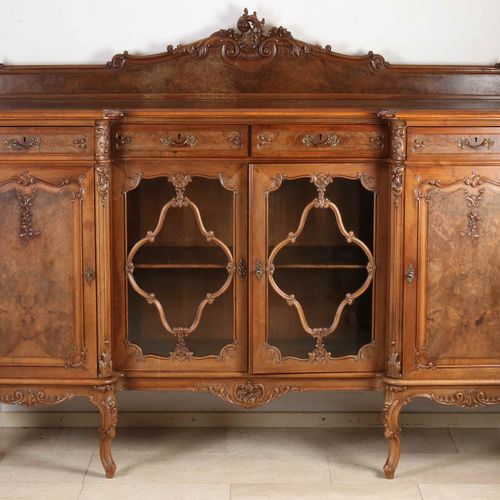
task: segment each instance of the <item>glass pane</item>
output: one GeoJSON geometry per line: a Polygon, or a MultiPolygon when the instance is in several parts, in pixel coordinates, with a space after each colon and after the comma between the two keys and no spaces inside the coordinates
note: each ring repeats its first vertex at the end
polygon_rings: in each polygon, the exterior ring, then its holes
{"type": "Polygon", "coordinates": [[[129,282],[128,303],[128,337],[131,342],[140,346],[144,353],[167,357],[178,351],[185,341],[187,351],[195,356],[217,355],[224,346],[233,343],[233,311],[234,291],[232,283],[235,265],[229,265],[233,257],[233,215],[234,193],[222,186],[218,179],[209,179],[198,177],[181,176],[176,192],[175,180],[171,177],[165,177],[143,180],[136,189],[127,194],[127,221],[129,261],[133,270],[131,276],[139,289],[129,282]],[[160,311],[141,294],[153,294],[165,316],[166,324],[162,323],[160,311]],[[217,295],[214,299],[207,300],[207,294],[217,295]],[[146,239],[148,232],[153,236],[146,239]]]}
{"type": "MultiPolygon", "coordinates": [[[[164,307],[166,318],[172,327],[190,326],[194,321],[198,307],[208,291],[213,292],[225,283],[228,275],[225,269],[138,269],[134,273],[138,283],[146,290],[153,293],[164,307]]],[[[204,356],[219,353],[224,346],[232,342],[233,324],[232,285],[226,293],[205,308],[199,326],[187,339],[188,349],[197,356],[204,356]]],[[[129,286],[129,341],[142,347],[143,354],[154,354],[167,356],[175,350],[176,338],[164,328],[155,307],[149,304],[133,290],[129,286]]]]}
{"type": "Polygon", "coordinates": [[[367,266],[372,258],[374,220],[374,193],[364,188],[359,180],[331,178],[325,190],[325,199],[331,201],[338,209],[338,215],[328,203],[318,206],[308,206],[319,197],[318,189],[309,177],[293,180],[285,180],[279,189],[269,194],[269,255],[274,269],[269,281],[268,342],[279,349],[283,355],[305,358],[315,349],[316,343],[312,330],[322,329],[324,337],[321,343],[333,357],[356,355],[361,347],[371,342],[372,334],[372,291],[367,266]],[[345,305],[346,294],[356,294],[361,290],[361,295],[353,300],[352,304],[345,305]],[[339,224],[346,226],[344,232],[352,232],[356,240],[343,233],[339,224]],[[287,244],[275,253],[272,249],[284,242],[287,244]],[[338,321],[334,321],[340,305],[341,311],[338,321]]]}

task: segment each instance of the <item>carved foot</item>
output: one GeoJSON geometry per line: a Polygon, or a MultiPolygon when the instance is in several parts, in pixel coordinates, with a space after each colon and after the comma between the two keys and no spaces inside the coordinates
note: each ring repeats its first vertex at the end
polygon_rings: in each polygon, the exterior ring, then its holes
{"type": "Polygon", "coordinates": [[[399,419],[400,411],[408,401],[405,395],[405,388],[396,386],[386,386],[385,399],[383,414],[384,426],[385,431],[384,435],[388,440],[389,447],[387,460],[384,466],[384,472],[387,479],[393,479],[400,457],[400,439],[401,429],[399,423],[399,419]]]}
{"type": "Polygon", "coordinates": [[[115,394],[113,386],[107,385],[108,386],[96,387],[91,399],[92,401],[99,410],[101,418],[101,424],[99,429],[100,437],[100,456],[107,478],[113,478],[116,471],[116,466],[112,458],[111,445],[112,440],[115,436],[116,432],[117,410],[115,394]]]}

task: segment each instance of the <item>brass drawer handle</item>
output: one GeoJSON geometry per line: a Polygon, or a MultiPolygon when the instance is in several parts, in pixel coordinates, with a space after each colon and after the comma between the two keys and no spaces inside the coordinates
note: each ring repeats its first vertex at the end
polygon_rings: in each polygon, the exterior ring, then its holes
{"type": "Polygon", "coordinates": [[[27,151],[31,149],[37,150],[40,149],[41,141],[41,137],[37,136],[32,137],[23,137],[21,141],[16,138],[10,138],[5,141],[5,145],[12,151],[27,151]]]}
{"type": "Polygon", "coordinates": [[[198,142],[198,138],[194,135],[184,135],[178,134],[176,139],[168,135],[164,136],[160,138],[161,143],[167,146],[176,147],[194,147],[198,142]]]}
{"type": "Polygon", "coordinates": [[[328,135],[329,134],[324,135],[320,133],[315,135],[309,134],[305,134],[302,138],[302,143],[307,146],[325,146],[329,145],[333,148],[337,146],[340,142],[340,138],[336,134],[328,135]]]}
{"type": "Polygon", "coordinates": [[[473,144],[468,138],[462,138],[457,141],[457,143],[460,149],[465,149],[466,147],[472,149],[478,149],[483,147],[489,150],[494,146],[494,142],[492,139],[488,138],[483,139],[482,143],[477,143],[477,138],[475,139],[473,144]]]}
{"type": "Polygon", "coordinates": [[[116,135],[116,148],[118,149],[132,142],[132,138],[129,136],[124,136],[117,134],[116,135]]]}
{"type": "Polygon", "coordinates": [[[413,282],[415,278],[416,274],[416,272],[412,263],[411,262],[408,266],[406,275],[405,277],[408,284],[409,285],[411,285],[413,282]]]}
{"type": "Polygon", "coordinates": [[[256,260],[255,269],[255,275],[257,280],[261,280],[264,276],[265,272],[265,269],[263,264],[260,259],[258,259],[256,260]]]}
{"type": "Polygon", "coordinates": [[[237,273],[240,279],[244,280],[247,274],[247,265],[244,259],[242,258],[241,258],[237,266],[237,273]]]}
{"type": "Polygon", "coordinates": [[[95,278],[95,272],[92,266],[91,265],[87,265],[84,275],[86,281],[89,285],[92,284],[92,283],[95,278]]]}

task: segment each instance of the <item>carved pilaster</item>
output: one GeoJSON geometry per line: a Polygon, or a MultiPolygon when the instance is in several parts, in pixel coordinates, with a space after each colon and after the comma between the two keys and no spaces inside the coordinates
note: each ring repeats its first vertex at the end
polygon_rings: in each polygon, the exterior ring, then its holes
{"type": "Polygon", "coordinates": [[[98,339],[99,377],[108,377],[112,374],[111,347],[111,335],[112,325],[110,312],[113,308],[111,297],[111,231],[109,206],[110,202],[110,191],[112,186],[111,153],[111,127],[113,122],[123,117],[123,113],[117,110],[106,110],[102,119],[95,121],[95,195],[97,199],[96,208],[96,268],[98,307],[98,339]]]}
{"type": "Polygon", "coordinates": [[[406,122],[398,117],[395,111],[381,111],[378,116],[382,118],[388,123],[390,130],[390,154],[388,160],[388,164],[390,171],[391,193],[392,201],[390,209],[390,254],[389,277],[390,281],[389,302],[389,314],[387,368],[387,376],[397,378],[402,377],[402,362],[401,343],[403,324],[402,309],[404,278],[403,247],[403,222],[404,180],[406,153],[406,122]]]}

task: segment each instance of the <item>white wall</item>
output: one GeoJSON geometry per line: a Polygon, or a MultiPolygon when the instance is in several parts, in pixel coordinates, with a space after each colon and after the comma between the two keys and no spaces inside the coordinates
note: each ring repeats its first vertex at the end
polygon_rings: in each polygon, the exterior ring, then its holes
{"type": "MultiPolygon", "coordinates": [[[[0,0],[0,62],[11,64],[105,63],[116,53],[127,50],[131,53],[151,53],[163,51],[167,45],[194,41],[221,28],[233,27],[245,6],[266,18],[269,25],[284,25],[298,38],[323,45],[331,44],[335,51],[361,55],[370,50],[381,54],[391,63],[496,64],[500,59],[500,0],[317,0],[313,1],[283,0],[250,2],[232,0],[218,1],[196,0],[171,1],[153,0],[26,0],[14,4],[6,0],[0,0]]],[[[311,393],[289,395],[260,411],[380,411],[382,393],[311,393]]],[[[235,409],[213,397],[201,394],[175,393],[120,393],[121,410],[204,411],[222,411],[235,409]]],[[[420,411],[450,411],[422,400],[412,403],[409,409],[420,411]]],[[[73,401],[64,406],[66,410],[90,409],[85,401],[73,401]]],[[[4,407],[7,412],[16,408],[4,407]]]]}

